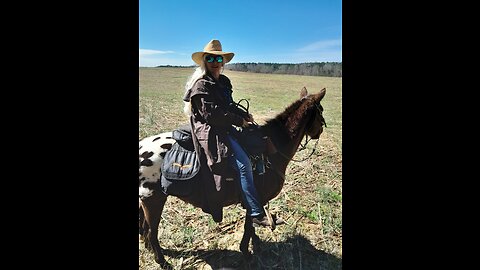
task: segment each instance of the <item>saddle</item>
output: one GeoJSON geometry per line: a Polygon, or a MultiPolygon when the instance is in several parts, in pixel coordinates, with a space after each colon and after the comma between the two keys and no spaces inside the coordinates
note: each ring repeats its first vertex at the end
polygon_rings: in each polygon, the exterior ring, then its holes
{"type": "Polygon", "coordinates": [[[239,142],[245,150],[249,156],[255,156],[263,154],[266,150],[267,140],[267,136],[264,136],[259,125],[253,124],[247,127],[243,128],[233,128],[231,133],[239,142]]]}
{"type": "MultiPolygon", "coordinates": [[[[234,177],[227,177],[222,183],[222,191],[217,191],[212,173],[207,168],[206,161],[202,161],[196,152],[191,131],[190,125],[184,125],[172,131],[172,138],[176,141],[170,150],[166,152],[161,169],[162,174],[160,183],[162,192],[167,195],[171,195],[179,197],[202,196],[194,200],[203,202],[200,206],[204,212],[211,214],[213,218],[216,222],[221,222],[223,217],[223,206],[225,201],[234,200],[239,191],[236,184],[233,185],[234,177]]],[[[244,133],[236,133],[237,139],[245,148],[252,161],[254,171],[258,174],[262,174],[265,168],[264,163],[259,162],[264,160],[264,153],[272,153],[272,145],[267,138],[262,135],[258,127],[253,127],[244,133]],[[248,148],[244,146],[248,144],[248,148]]]]}
{"type": "Polygon", "coordinates": [[[243,128],[234,128],[231,133],[239,142],[242,146],[246,152],[250,159],[252,166],[253,171],[261,175],[265,172],[265,164],[269,164],[268,156],[277,152],[276,148],[268,136],[264,135],[259,125],[257,124],[252,124],[247,127],[243,128]]]}

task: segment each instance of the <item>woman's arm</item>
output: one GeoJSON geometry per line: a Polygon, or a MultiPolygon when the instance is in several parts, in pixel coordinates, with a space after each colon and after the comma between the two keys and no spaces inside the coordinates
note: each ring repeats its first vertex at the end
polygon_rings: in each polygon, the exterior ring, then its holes
{"type": "Polygon", "coordinates": [[[212,96],[202,94],[198,94],[191,97],[192,107],[196,113],[198,113],[205,122],[210,125],[215,126],[219,126],[228,127],[232,125],[240,126],[244,126],[246,121],[240,116],[234,113],[225,110],[220,106],[216,103],[212,96]]]}

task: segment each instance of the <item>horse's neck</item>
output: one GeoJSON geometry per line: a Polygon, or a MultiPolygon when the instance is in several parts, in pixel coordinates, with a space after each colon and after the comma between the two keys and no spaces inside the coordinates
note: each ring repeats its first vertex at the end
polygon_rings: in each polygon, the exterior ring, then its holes
{"type": "Polygon", "coordinates": [[[291,160],[297,151],[302,140],[305,134],[306,133],[302,132],[293,137],[289,143],[282,146],[281,145],[280,151],[287,157],[291,160]]]}
{"type": "MultiPolygon", "coordinates": [[[[285,167],[293,157],[297,151],[302,140],[305,135],[305,131],[302,127],[296,135],[290,138],[286,139],[278,139],[278,134],[277,132],[283,128],[284,123],[277,123],[278,126],[275,128],[270,127],[270,134],[268,134],[278,151],[283,157],[286,160],[285,167]]],[[[298,125],[306,125],[306,119],[305,119],[298,125]]],[[[285,138],[289,135],[284,134],[285,138]]]]}
{"type": "Polygon", "coordinates": [[[266,135],[269,136],[277,151],[275,154],[269,156],[269,160],[271,164],[271,173],[268,178],[265,178],[267,188],[261,188],[260,193],[263,194],[263,198],[266,202],[276,197],[280,192],[285,182],[285,173],[288,165],[297,150],[303,136],[305,132],[301,132],[291,138],[285,133],[281,124],[277,123],[272,123],[266,135]]]}

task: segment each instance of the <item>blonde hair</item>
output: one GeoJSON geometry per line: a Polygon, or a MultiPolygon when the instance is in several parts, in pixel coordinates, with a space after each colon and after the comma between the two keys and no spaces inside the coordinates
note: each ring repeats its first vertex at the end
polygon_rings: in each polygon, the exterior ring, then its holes
{"type": "MultiPolygon", "coordinates": [[[[185,88],[185,93],[193,87],[197,80],[203,77],[206,73],[206,70],[205,65],[202,61],[202,64],[196,68],[192,75],[189,78],[186,83],[185,88]]],[[[190,101],[184,101],[184,108],[183,110],[186,115],[189,116],[191,115],[191,105],[190,101]]]]}

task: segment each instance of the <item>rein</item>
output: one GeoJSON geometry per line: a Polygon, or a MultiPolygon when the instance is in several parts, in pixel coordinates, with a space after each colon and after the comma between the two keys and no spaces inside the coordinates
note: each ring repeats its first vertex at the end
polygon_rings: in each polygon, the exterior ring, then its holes
{"type": "MultiPolygon", "coordinates": [[[[249,114],[249,101],[246,99],[241,99],[237,102],[233,102],[232,104],[237,108],[240,107],[248,116],[249,114]],[[247,107],[244,106],[240,104],[243,101],[245,101],[247,105],[247,107]]],[[[251,122],[255,125],[258,125],[255,121],[251,122]]]]}
{"type": "MultiPolygon", "coordinates": [[[[281,151],[277,150],[277,151],[283,158],[296,162],[302,162],[308,159],[313,155],[316,150],[316,149],[319,139],[317,139],[311,153],[306,157],[300,160],[294,159],[293,158],[291,159],[283,153],[281,151]]],[[[311,139],[311,136],[309,139],[307,134],[306,136],[305,134],[305,144],[300,143],[301,147],[302,148],[298,150],[295,152],[299,152],[307,148],[306,147],[306,146],[311,139]]]]}
{"type": "MultiPolygon", "coordinates": [[[[288,158],[285,154],[284,155],[281,151],[277,150],[278,155],[279,154],[288,161],[301,162],[305,161],[306,160],[312,156],[316,149],[319,140],[318,138],[311,153],[305,158],[301,160],[292,159],[288,158]]],[[[270,169],[276,173],[285,181],[285,174],[276,169],[271,166],[271,163],[268,162],[265,166],[265,167],[270,169]]],[[[306,146],[311,139],[312,138],[308,139],[308,135],[305,135],[305,144],[300,146],[303,147],[299,150],[297,150],[297,152],[306,149],[306,146]]]]}

